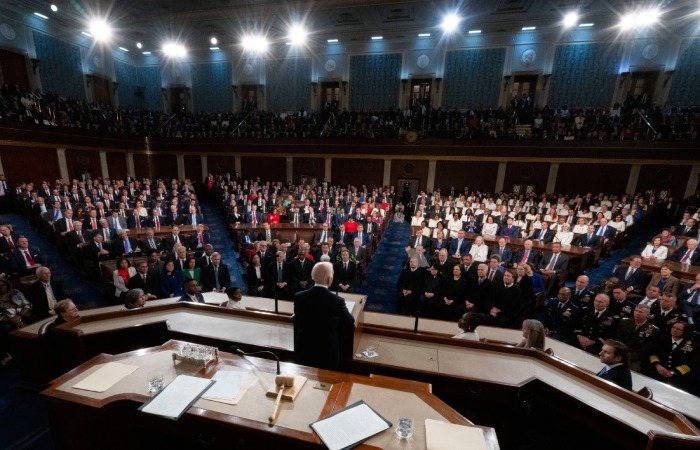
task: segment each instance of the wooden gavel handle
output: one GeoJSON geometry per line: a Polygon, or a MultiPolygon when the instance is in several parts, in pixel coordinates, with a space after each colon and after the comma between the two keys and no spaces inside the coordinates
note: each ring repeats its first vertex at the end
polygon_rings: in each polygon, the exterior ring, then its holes
{"type": "Polygon", "coordinates": [[[269,417],[269,423],[272,423],[271,424],[275,421],[279,411],[279,408],[283,392],[285,387],[284,384],[279,386],[279,389],[274,406],[273,412],[272,413],[269,417]]]}

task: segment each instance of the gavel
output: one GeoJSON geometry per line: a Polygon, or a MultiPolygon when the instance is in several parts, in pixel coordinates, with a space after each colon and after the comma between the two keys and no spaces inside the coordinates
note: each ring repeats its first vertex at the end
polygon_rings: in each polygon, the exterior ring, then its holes
{"type": "Polygon", "coordinates": [[[273,412],[269,417],[269,423],[272,424],[274,423],[277,417],[282,396],[285,388],[288,387],[292,387],[294,384],[294,377],[289,375],[277,375],[275,378],[275,384],[278,388],[278,392],[274,406],[273,412]]]}

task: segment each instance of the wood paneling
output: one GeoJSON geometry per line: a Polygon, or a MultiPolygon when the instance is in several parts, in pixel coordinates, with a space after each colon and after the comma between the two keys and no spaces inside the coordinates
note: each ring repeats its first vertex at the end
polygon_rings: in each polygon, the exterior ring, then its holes
{"type": "MultiPolygon", "coordinates": [[[[151,180],[160,179],[167,179],[178,178],[177,163],[176,155],[171,154],[169,155],[148,155],[150,166],[151,180]]],[[[201,174],[196,179],[201,178],[201,174]]]]}
{"type": "Polygon", "coordinates": [[[428,161],[424,160],[392,160],[391,167],[391,178],[390,178],[392,185],[397,186],[398,184],[397,179],[414,179],[418,180],[419,190],[425,190],[427,181],[428,171],[428,161]]]}
{"type": "Polygon", "coordinates": [[[655,165],[651,164],[642,166],[640,172],[635,193],[644,191],[648,189],[671,189],[671,195],[676,198],[682,198],[684,194],[689,178],[691,169],[691,165],[680,165],[676,166],[668,165],[655,165]]]}
{"type": "Polygon", "coordinates": [[[494,192],[498,170],[498,162],[445,161],[437,161],[435,179],[435,188],[440,188],[443,193],[448,192],[453,185],[456,191],[460,193],[464,191],[464,187],[468,186],[470,191],[475,190],[494,192]]]}
{"type": "Polygon", "coordinates": [[[572,194],[579,194],[589,192],[596,194],[599,192],[612,193],[623,193],[626,188],[632,166],[623,164],[608,164],[576,163],[574,164],[560,164],[558,171],[557,181],[555,189],[555,193],[572,194]]]}
{"type": "MultiPolygon", "coordinates": [[[[262,180],[287,181],[286,172],[286,159],[282,157],[271,157],[258,156],[254,157],[241,157],[241,177],[248,179],[258,177],[262,180]]],[[[230,171],[232,177],[235,172],[233,165],[230,171]]],[[[215,173],[211,165],[209,165],[209,171],[215,173]]]]}
{"type": "Polygon", "coordinates": [[[52,182],[60,177],[57,154],[55,148],[33,148],[30,150],[24,147],[6,146],[0,146],[0,158],[1,156],[4,172],[8,185],[13,183],[25,181],[33,181],[36,183],[44,180],[52,182]]]}
{"type": "MultiPolygon", "coordinates": [[[[207,164],[208,172],[216,175],[229,173],[233,176],[235,173],[235,157],[231,155],[232,156],[216,155],[209,155],[207,158],[207,164]]],[[[201,177],[201,169],[199,174],[196,178],[198,181],[201,177]]]]}
{"type": "Polygon", "coordinates": [[[512,192],[513,185],[517,184],[530,185],[535,185],[536,192],[540,193],[545,191],[549,174],[550,163],[508,162],[504,182],[504,192],[512,192]]]}
{"type": "Polygon", "coordinates": [[[3,82],[9,86],[13,86],[18,85],[22,91],[30,91],[29,79],[27,70],[25,56],[21,54],[1,49],[0,50],[0,69],[2,73],[3,82]]]}
{"type": "Polygon", "coordinates": [[[293,162],[293,181],[295,184],[299,184],[302,176],[316,177],[319,184],[323,182],[325,178],[325,160],[322,158],[294,157],[293,162]]]}
{"type": "Polygon", "coordinates": [[[107,152],[107,160],[109,171],[110,178],[115,179],[121,179],[125,178],[127,172],[126,159],[126,154],[119,152],[107,152]]]}
{"type": "MultiPolygon", "coordinates": [[[[202,176],[202,166],[201,157],[198,155],[184,155],[185,175],[186,178],[192,180],[200,180],[202,176]]],[[[233,172],[231,174],[233,177],[233,172]]],[[[208,169],[211,171],[211,168],[208,169]]]]}
{"type": "Polygon", "coordinates": [[[365,185],[369,188],[382,185],[384,166],[384,160],[371,160],[359,158],[358,159],[344,158],[333,158],[331,170],[331,184],[343,186],[351,185],[358,186],[365,185]]]}
{"type": "Polygon", "coordinates": [[[102,176],[99,154],[99,152],[80,150],[66,149],[65,153],[69,177],[81,179],[83,173],[88,172],[93,179],[102,176]]]}
{"type": "Polygon", "coordinates": [[[151,176],[151,161],[146,154],[134,154],[133,156],[135,173],[131,175],[138,179],[151,176]]]}

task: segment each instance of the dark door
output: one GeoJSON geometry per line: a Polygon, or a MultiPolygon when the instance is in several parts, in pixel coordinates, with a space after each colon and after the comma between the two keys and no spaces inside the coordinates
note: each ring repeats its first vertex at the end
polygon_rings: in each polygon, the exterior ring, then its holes
{"type": "Polygon", "coordinates": [[[105,78],[97,76],[92,76],[91,80],[93,95],[95,101],[104,105],[111,105],[112,103],[109,80],[105,78]]]}
{"type": "Polygon", "coordinates": [[[638,72],[632,72],[630,76],[631,78],[630,88],[627,94],[627,98],[629,102],[633,102],[631,106],[641,108],[648,108],[651,106],[654,96],[659,75],[659,71],[642,71],[638,72]]]}
{"type": "Polygon", "coordinates": [[[321,100],[320,109],[332,113],[337,113],[340,97],[340,81],[334,82],[321,82],[321,100]]]}
{"type": "Polygon", "coordinates": [[[431,100],[431,94],[432,78],[426,79],[411,79],[411,87],[409,103],[411,105],[417,104],[424,105],[427,107],[430,106],[431,100]]]}
{"type": "Polygon", "coordinates": [[[249,112],[257,110],[258,106],[258,85],[241,85],[241,109],[245,112],[249,112]]]}
{"type": "Polygon", "coordinates": [[[29,91],[30,87],[26,64],[24,55],[0,49],[0,72],[3,83],[9,86],[19,86],[20,90],[25,91],[29,91]]]}
{"type": "Polygon", "coordinates": [[[187,93],[185,87],[170,87],[169,90],[169,102],[170,110],[172,114],[185,114],[187,111],[187,93]]]}

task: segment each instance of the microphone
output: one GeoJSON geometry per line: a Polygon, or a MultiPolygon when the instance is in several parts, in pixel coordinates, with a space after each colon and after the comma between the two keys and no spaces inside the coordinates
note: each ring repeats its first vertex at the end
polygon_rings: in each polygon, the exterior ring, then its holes
{"type": "Polygon", "coordinates": [[[276,374],[279,375],[281,374],[280,365],[280,361],[276,354],[271,351],[266,350],[253,352],[243,352],[237,345],[232,345],[229,349],[230,352],[235,353],[242,356],[251,356],[261,354],[266,354],[270,355],[275,359],[276,363],[276,374]]]}
{"type": "Polygon", "coordinates": [[[275,288],[274,304],[275,306],[275,314],[277,314],[279,313],[278,308],[278,297],[277,288],[275,288]]]}

